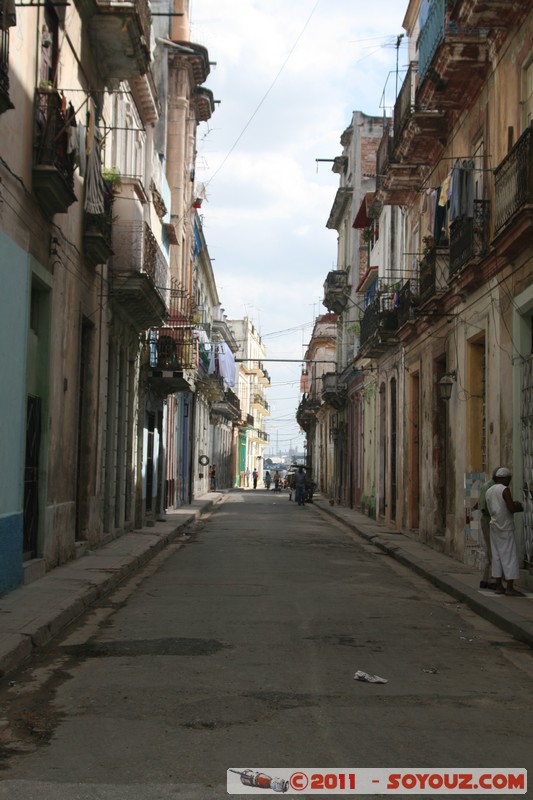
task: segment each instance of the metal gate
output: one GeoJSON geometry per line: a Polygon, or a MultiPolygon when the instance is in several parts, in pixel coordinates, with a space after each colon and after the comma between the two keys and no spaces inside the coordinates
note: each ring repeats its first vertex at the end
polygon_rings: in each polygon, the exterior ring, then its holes
{"type": "Polygon", "coordinates": [[[39,457],[41,433],[41,398],[29,395],[27,399],[26,442],[25,463],[24,494],[23,559],[27,560],[36,557],[38,540],[39,506],[39,457]]]}

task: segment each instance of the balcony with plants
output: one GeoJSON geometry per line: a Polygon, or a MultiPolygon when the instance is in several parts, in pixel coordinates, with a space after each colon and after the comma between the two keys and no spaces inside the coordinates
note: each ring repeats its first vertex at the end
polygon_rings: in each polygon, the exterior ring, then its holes
{"type": "Polygon", "coordinates": [[[254,393],[251,400],[251,409],[258,412],[263,416],[270,416],[270,407],[268,403],[263,396],[259,393],[254,393]]]}
{"type": "Polygon", "coordinates": [[[65,213],[77,199],[74,190],[74,155],[68,151],[68,130],[70,123],[62,108],[62,98],[55,88],[51,86],[36,90],[35,99],[34,126],[34,148],[32,178],[33,190],[41,207],[49,217],[57,213],[65,213]]]}

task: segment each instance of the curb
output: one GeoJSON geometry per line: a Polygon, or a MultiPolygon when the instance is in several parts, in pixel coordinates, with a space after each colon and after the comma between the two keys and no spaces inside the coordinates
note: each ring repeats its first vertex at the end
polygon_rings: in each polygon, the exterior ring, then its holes
{"type": "MultiPolygon", "coordinates": [[[[430,582],[439,589],[464,603],[477,614],[533,649],[533,620],[526,619],[518,614],[511,608],[500,609],[494,606],[491,597],[485,598],[453,576],[440,575],[426,567],[398,544],[391,544],[380,538],[380,531],[369,533],[364,531],[354,522],[340,514],[336,514],[334,509],[319,500],[314,500],[314,504],[322,511],[344,524],[364,539],[371,543],[403,565],[430,582]]],[[[458,562],[451,561],[450,568],[458,571],[465,566],[458,562]]],[[[435,556],[441,555],[435,551],[435,556]]]]}
{"type": "Polygon", "coordinates": [[[108,595],[123,581],[147,564],[177,538],[182,530],[224,501],[228,495],[220,494],[215,498],[209,499],[174,522],[168,519],[151,527],[139,529],[123,534],[102,547],[88,552],[79,559],[57,567],[35,582],[17,588],[0,599],[0,679],[5,677],[27,662],[35,651],[47,644],[97,602],[108,595]]]}

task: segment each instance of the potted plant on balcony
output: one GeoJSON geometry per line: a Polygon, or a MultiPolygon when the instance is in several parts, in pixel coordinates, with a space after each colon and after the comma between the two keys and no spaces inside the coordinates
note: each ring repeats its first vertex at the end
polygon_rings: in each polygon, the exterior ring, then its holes
{"type": "Polygon", "coordinates": [[[114,193],[120,189],[121,183],[121,175],[119,170],[115,166],[110,168],[102,168],[102,176],[104,180],[108,185],[113,193],[114,193]]]}

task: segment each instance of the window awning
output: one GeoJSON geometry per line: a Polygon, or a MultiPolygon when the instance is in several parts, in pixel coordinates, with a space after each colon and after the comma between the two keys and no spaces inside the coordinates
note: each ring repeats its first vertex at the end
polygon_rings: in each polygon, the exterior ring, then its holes
{"type": "Polygon", "coordinates": [[[374,199],[375,193],[373,192],[368,192],[364,197],[354,220],[352,227],[356,229],[361,229],[369,227],[372,223],[372,218],[369,214],[371,205],[374,199]]]}

